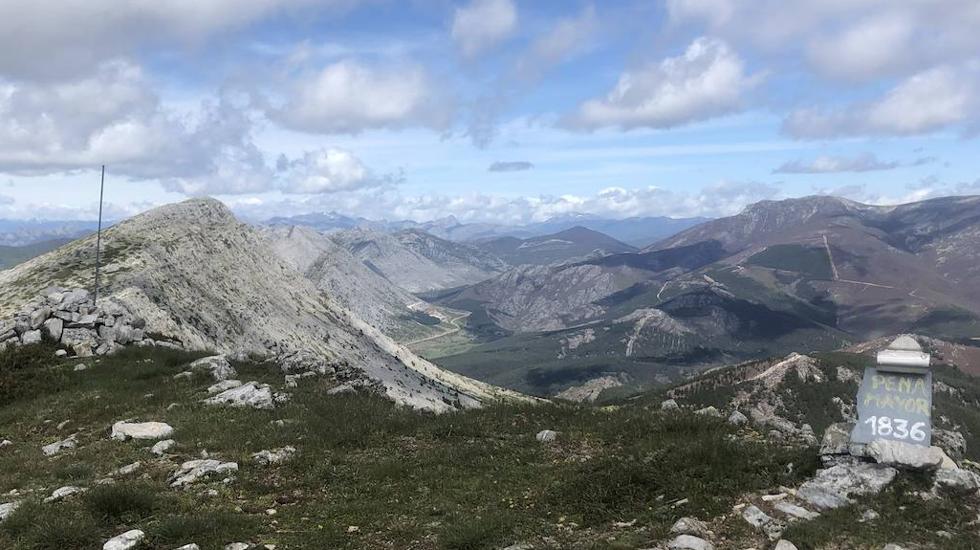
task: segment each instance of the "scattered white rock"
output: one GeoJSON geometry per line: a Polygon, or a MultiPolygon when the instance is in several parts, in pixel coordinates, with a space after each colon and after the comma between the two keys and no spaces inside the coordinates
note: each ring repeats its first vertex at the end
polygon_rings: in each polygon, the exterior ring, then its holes
{"type": "Polygon", "coordinates": [[[189,379],[193,377],[193,372],[191,371],[184,371],[182,372],[177,374],[172,377],[176,380],[185,379],[189,379]]]}
{"type": "Polygon", "coordinates": [[[275,465],[281,464],[292,457],[296,453],[296,449],[291,446],[287,446],[281,448],[269,450],[263,450],[251,455],[253,461],[262,466],[275,465]]]}
{"type": "Polygon", "coordinates": [[[880,518],[880,514],[878,514],[875,510],[869,509],[862,512],[862,518],[859,522],[867,522],[874,521],[880,518]]]}
{"type": "Polygon", "coordinates": [[[239,380],[232,379],[228,379],[220,382],[215,383],[207,388],[207,392],[212,395],[223,392],[227,390],[241,386],[243,383],[239,380]]]}
{"type": "Polygon", "coordinates": [[[708,538],[711,534],[706,523],[693,517],[682,517],[673,524],[669,533],[676,535],[690,535],[704,538],[708,538]]]}
{"type": "Polygon", "coordinates": [[[786,526],[785,524],[771,517],[754,505],[749,505],[742,512],[742,516],[745,521],[764,532],[770,540],[774,541],[779,539],[786,526]]]}
{"type": "Polygon", "coordinates": [[[206,357],[195,361],[190,364],[191,370],[207,370],[216,381],[222,381],[237,375],[237,373],[225,356],[221,355],[206,357]]]}
{"type": "Polygon", "coordinates": [[[130,550],[137,547],[145,537],[145,533],[143,531],[134,529],[117,536],[107,541],[103,546],[103,550],[130,550]]]}
{"type": "Polygon", "coordinates": [[[251,546],[250,544],[241,542],[234,542],[236,543],[231,543],[224,546],[224,550],[248,550],[251,546]]]}
{"type": "Polygon", "coordinates": [[[773,507],[778,511],[793,519],[808,521],[818,518],[820,514],[786,501],[780,501],[773,507]]]}
{"type": "Polygon", "coordinates": [[[761,499],[765,502],[772,502],[779,501],[785,499],[788,495],[785,493],[780,493],[776,494],[772,494],[762,495],[761,499]]]}
{"type": "Polygon", "coordinates": [[[173,434],[174,428],[165,423],[158,422],[130,423],[123,420],[112,425],[111,438],[117,440],[124,441],[128,439],[151,440],[167,438],[173,434]]]}
{"type": "Polygon", "coordinates": [[[674,399],[667,399],[660,404],[661,411],[677,411],[681,409],[674,399]]]}
{"type": "Polygon", "coordinates": [[[174,549],[177,550],[200,550],[200,548],[197,544],[193,543],[189,544],[187,544],[178,548],[174,549]]]}
{"type": "Polygon", "coordinates": [[[73,434],[67,438],[42,447],[42,452],[47,456],[53,456],[65,450],[75,448],[77,445],[77,434],[73,434]]]}
{"type": "Polygon", "coordinates": [[[221,405],[226,405],[236,407],[249,407],[257,409],[264,409],[268,410],[273,409],[275,403],[273,394],[270,386],[253,381],[237,387],[226,390],[203,401],[208,404],[221,405]]]}
{"type": "Polygon", "coordinates": [[[110,476],[125,476],[130,475],[134,473],[139,470],[142,466],[141,462],[138,461],[121,467],[110,474],[110,476]]]}
{"type": "Polygon", "coordinates": [[[9,440],[3,439],[5,440],[0,441],[0,448],[4,448],[13,445],[13,442],[9,440]]]}
{"type": "Polygon", "coordinates": [[[64,486],[53,491],[51,495],[43,500],[44,503],[56,502],[78,493],[84,492],[85,489],[75,486],[64,486]]]}
{"type": "Polygon", "coordinates": [[[898,545],[893,543],[890,543],[885,546],[882,550],[905,550],[904,548],[898,545]]]}
{"type": "Polygon", "coordinates": [[[551,430],[546,429],[541,431],[537,433],[535,437],[538,442],[547,443],[557,440],[558,432],[551,430]]]}
{"type": "Polygon", "coordinates": [[[0,522],[6,519],[21,505],[21,501],[16,501],[0,504],[0,522]]]}
{"type": "Polygon", "coordinates": [[[700,415],[714,417],[719,418],[722,416],[720,412],[715,406],[709,406],[695,411],[695,414],[700,415]]]}
{"type": "Polygon", "coordinates": [[[706,540],[695,536],[687,535],[680,535],[668,543],[668,550],[714,550],[714,545],[706,540]]]}
{"type": "Polygon", "coordinates": [[[790,542],[786,540],[780,540],[773,549],[776,550],[798,550],[797,546],[790,542]]]}
{"type": "Polygon", "coordinates": [[[238,472],[238,464],[233,462],[222,462],[218,460],[210,459],[201,459],[184,462],[170,477],[169,482],[171,487],[183,487],[192,484],[202,478],[214,475],[223,475],[230,472],[238,472]]]}
{"type": "Polygon", "coordinates": [[[877,494],[895,479],[898,471],[894,468],[882,465],[860,463],[862,464],[842,464],[826,469],[818,471],[817,476],[800,487],[797,496],[809,504],[821,510],[835,509],[849,504],[851,496],[877,494]]]}
{"type": "Polygon", "coordinates": [[[55,357],[62,358],[67,356],[67,351],[63,349],[59,349],[55,351],[55,357]]]}
{"type": "Polygon", "coordinates": [[[176,444],[175,440],[171,439],[166,439],[168,440],[163,440],[156,443],[150,448],[150,452],[156,456],[162,456],[169,451],[174,448],[176,444]]]}

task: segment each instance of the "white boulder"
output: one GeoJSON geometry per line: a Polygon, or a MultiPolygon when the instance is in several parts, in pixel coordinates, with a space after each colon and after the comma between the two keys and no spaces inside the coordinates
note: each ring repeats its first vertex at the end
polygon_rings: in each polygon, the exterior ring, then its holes
{"type": "Polygon", "coordinates": [[[275,400],[270,386],[253,381],[243,385],[226,390],[203,401],[208,404],[221,405],[226,405],[236,407],[249,407],[257,409],[265,409],[270,410],[274,408],[275,404],[275,400]]]}
{"type": "Polygon", "coordinates": [[[714,550],[714,545],[708,541],[698,537],[689,535],[679,535],[668,543],[668,550],[714,550]]]}
{"type": "Polygon", "coordinates": [[[866,447],[865,454],[879,463],[902,469],[915,470],[934,470],[938,468],[948,459],[943,451],[938,447],[925,447],[889,439],[876,439],[866,447]]]}
{"type": "Polygon", "coordinates": [[[64,486],[53,491],[51,495],[45,498],[43,502],[47,503],[60,501],[67,497],[84,491],[85,489],[75,486],[64,486]]]}
{"type": "Polygon", "coordinates": [[[130,550],[137,547],[142,542],[145,537],[145,533],[143,531],[134,529],[112,538],[103,545],[103,550],[130,550]]]}
{"type": "Polygon", "coordinates": [[[185,462],[170,476],[169,481],[171,487],[183,487],[192,484],[205,477],[224,474],[238,471],[238,464],[233,462],[223,462],[213,459],[200,459],[185,462]]]}
{"type": "Polygon", "coordinates": [[[75,448],[77,445],[77,434],[73,434],[67,438],[42,447],[43,454],[47,456],[53,456],[65,450],[75,448]]]}
{"type": "Polygon", "coordinates": [[[546,430],[541,431],[536,434],[535,438],[538,442],[547,443],[554,442],[557,438],[558,432],[551,430],[546,430]]]}
{"type": "Polygon", "coordinates": [[[112,427],[111,438],[117,440],[124,441],[128,439],[149,440],[163,439],[171,436],[174,431],[173,427],[165,423],[156,422],[131,423],[124,421],[120,421],[115,423],[112,427]]]}
{"type": "Polygon", "coordinates": [[[175,440],[171,439],[166,439],[168,440],[163,440],[156,443],[151,447],[150,452],[156,456],[162,456],[173,448],[176,444],[175,440]]]}
{"type": "Polygon", "coordinates": [[[0,522],[8,518],[21,504],[20,500],[19,501],[0,504],[0,522]]]}
{"type": "Polygon", "coordinates": [[[237,375],[237,373],[224,355],[217,355],[196,360],[190,364],[191,369],[196,370],[205,370],[210,373],[213,378],[217,381],[222,381],[237,375]]]}

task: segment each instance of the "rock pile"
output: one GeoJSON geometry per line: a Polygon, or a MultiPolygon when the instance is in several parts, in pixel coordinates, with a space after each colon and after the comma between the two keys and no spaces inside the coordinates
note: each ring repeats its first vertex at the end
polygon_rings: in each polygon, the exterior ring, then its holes
{"type": "Polygon", "coordinates": [[[67,290],[53,286],[24,306],[12,319],[0,323],[0,346],[38,344],[45,335],[75,356],[84,357],[109,353],[118,347],[146,341],[145,320],[135,316],[127,309],[115,302],[107,300],[95,305],[89,292],[84,289],[67,290]]]}

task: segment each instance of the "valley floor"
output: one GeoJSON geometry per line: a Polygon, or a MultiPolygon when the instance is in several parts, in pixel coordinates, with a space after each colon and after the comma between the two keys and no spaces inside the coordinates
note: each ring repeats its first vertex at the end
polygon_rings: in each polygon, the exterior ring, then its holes
{"type": "MultiPolygon", "coordinates": [[[[274,544],[278,548],[448,549],[547,548],[620,549],[655,547],[667,539],[670,526],[683,515],[708,520],[718,548],[768,548],[771,544],[744,522],[732,508],[752,495],[800,485],[819,465],[815,450],[771,443],[750,428],[736,428],[718,419],[639,406],[597,408],[571,405],[503,406],[436,416],[399,409],[378,397],[350,393],[327,395],[333,383],[320,377],[302,380],[297,388],[284,387],[282,376],[262,365],[235,364],[241,379],[268,383],[290,399],[273,410],[237,409],[201,404],[213,380],[204,375],[174,379],[197,356],[157,349],[132,349],[102,359],[54,360],[50,348],[28,348],[0,353],[0,437],[13,443],[0,448],[0,504],[17,500],[23,504],[0,524],[0,549],[97,549],[110,537],[135,528],[147,533],[141,548],[169,550],[194,541],[203,549],[219,549],[229,543],[274,544]],[[153,441],[118,441],[108,438],[112,423],[128,419],[165,422],[174,427],[176,446],[158,458],[148,451],[153,441]],[[204,456],[238,463],[239,471],[177,489],[169,488],[168,477],[183,462],[204,456]],[[280,465],[261,466],[252,459],[253,452],[295,446],[297,454],[280,465]],[[40,447],[77,433],[77,447],[47,458],[40,447]],[[87,490],[56,502],[42,502],[56,489],[70,484],[87,490]],[[534,436],[544,428],[559,432],[554,442],[540,443],[534,436]],[[132,472],[111,474],[121,467],[139,462],[132,472]]],[[[918,481],[909,476],[868,502],[862,501],[804,525],[791,526],[785,536],[802,548],[879,548],[896,541],[911,548],[980,548],[975,501],[924,500],[914,496],[918,481]],[[881,519],[862,523],[862,512],[872,506],[881,519]]]]}

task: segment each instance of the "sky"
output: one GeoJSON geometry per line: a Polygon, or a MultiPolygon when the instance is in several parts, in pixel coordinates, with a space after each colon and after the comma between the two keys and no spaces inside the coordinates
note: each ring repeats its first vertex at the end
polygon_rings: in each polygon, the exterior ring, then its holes
{"type": "Polygon", "coordinates": [[[248,220],[329,211],[375,219],[428,221],[452,215],[465,222],[526,223],[579,212],[618,219],[635,216],[726,216],[756,201],[828,193],[872,204],[896,204],[945,195],[980,194],[980,3],[975,0],[463,0],[169,0],[0,0],[0,219],[91,219],[98,214],[99,166],[106,164],[106,216],[116,219],[193,196],[215,196],[248,220]]]}

